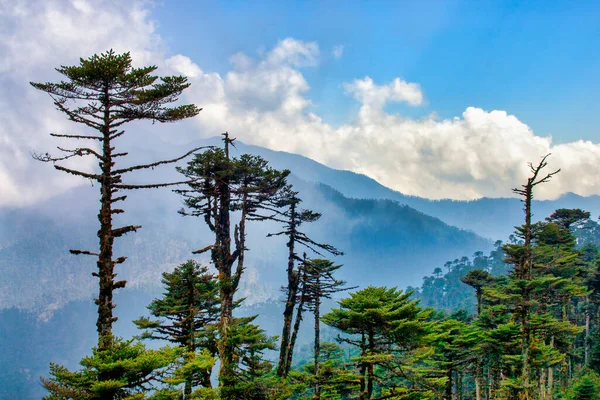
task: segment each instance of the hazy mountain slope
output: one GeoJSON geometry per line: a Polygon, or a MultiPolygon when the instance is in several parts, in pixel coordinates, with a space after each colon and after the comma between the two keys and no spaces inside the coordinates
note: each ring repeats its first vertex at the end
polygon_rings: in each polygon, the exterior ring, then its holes
{"type": "MultiPolygon", "coordinates": [[[[522,223],[522,205],[517,198],[484,198],[472,201],[432,200],[406,195],[388,188],[364,175],[348,171],[332,169],[305,157],[295,154],[274,151],[260,147],[238,143],[237,147],[240,152],[247,152],[259,155],[269,160],[272,165],[280,169],[287,168],[293,171],[301,179],[312,182],[319,182],[330,186],[347,197],[356,198],[389,199],[398,201],[426,214],[438,218],[446,223],[460,228],[474,231],[479,235],[493,239],[505,240],[513,231],[514,226],[522,223]]],[[[591,212],[596,216],[600,214],[600,196],[583,197],[569,192],[556,200],[542,201],[534,201],[534,218],[543,219],[558,208],[581,208],[591,212]]],[[[217,143],[215,139],[209,139],[209,143],[217,143]]]]}
{"type": "MultiPolygon", "coordinates": [[[[472,233],[460,230],[410,208],[388,200],[349,199],[327,186],[308,183],[292,178],[296,188],[303,196],[305,206],[323,213],[323,219],[305,229],[317,240],[333,244],[346,253],[337,260],[345,265],[342,275],[351,283],[372,284],[389,284],[391,276],[399,286],[418,285],[423,276],[444,261],[488,248],[489,242],[472,233]]],[[[0,269],[6,278],[0,282],[0,308],[34,309],[41,313],[49,312],[72,300],[89,298],[94,291],[96,281],[90,276],[96,265],[92,257],[69,255],[68,249],[94,249],[96,245],[95,188],[81,188],[56,198],[37,209],[4,210],[0,215],[0,222],[4,233],[0,239],[0,269]]],[[[210,236],[202,221],[178,215],[175,211],[181,206],[178,196],[167,190],[148,194],[133,193],[124,206],[127,211],[119,220],[123,223],[141,223],[143,229],[118,241],[115,255],[128,255],[128,261],[119,268],[119,276],[127,280],[130,287],[157,287],[162,272],[191,257],[191,251],[209,244],[210,236]]],[[[283,238],[265,238],[268,233],[279,229],[276,224],[253,224],[250,229],[248,243],[250,250],[248,257],[247,294],[251,302],[259,302],[278,295],[278,290],[285,278],[286,249],[283,238]]]]}
{"type": "MultiPolygon", "coordinates": [[[[95,340],[95,307],[91,299],[96,291],[96,280],[90,276],[95,267],[93,258],[68,255],[69,248],[86,249],[95,246],[95,188],[80,188],[32,209],[4,210],[0,212],[0,270],[5,278],[0,283],[0,352],[4,355],[0,364],[0,398],[36,399],[43,393],[38,381],[39,376],[47,374],[49,361],[63,363],[75,369],[77,360],[88,353],[95,340]]],[[[323,212],[323,219],[308,228],[309,234],[318,240],[334,244],[346,253],[335,260],[346,265],[339,274],[352,285],[418,285],[423,276],[445,261],[489,247],[490,243],[474,234],[449,226],[434,218],[389,200],[349,199],[328,186],[307,183],[292,176],[291,180],[304,197],[303,205],[323,212]]],[[[130,320],[145,313],[145,306],[160,293],[160,274],[191,256],[190,252],[206,243],[210,239],[201,222],[192,218],[183,218],[175,212],[180,205],[178,197],[167,190],[151,194],[133,194],[124,207],[128,212],[121,217],[123,223],[134,221],[143,225],[143,229],[119,242],[116,254],[129,256],[118,275],[130,281],[127,288],[117,292],[115,312],[120,318],[115,327],[117,334],[130,338],[136,332],[130,320]]],[[[249,236],[248,268],[244,276],[242,294],[248,298],[246,313],[261,313],[260,324],[272,334],[278,334],[281,322],[280,287],[285,281],[286,249],[283,239],[265,239],[266,234],[277,230],[275,225],[255,225],[249,236]]]]}

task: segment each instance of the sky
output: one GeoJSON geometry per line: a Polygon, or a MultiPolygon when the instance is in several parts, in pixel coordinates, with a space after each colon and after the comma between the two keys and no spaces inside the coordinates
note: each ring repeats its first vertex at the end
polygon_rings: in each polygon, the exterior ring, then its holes
{"type": "MultiPolygon", "coordinates": [[[[332,167],[362,173],[391,188],[407,194],[430,198],[473,199],[483,197],[505,197],[528,177],[528,164],[551,152],[549,167],[563,170],[549,183],[540,187],[538,198],[555,198],[568,191],[584,195],[600,194],[600,102],[596,101],[600,86],[600,3],[593,1],[434,1],[220,1],[123,2],[107,0],[0,0],[0,206],[28,206],[82,183],[31,160],[31,150],[50,150],[58,145],[48,132],[83,132],[55,110],[49,98],[31,88],[27,82],[61,79],[53,68],[108,49],[131,52],[136,65],[157,64],[159,74],[184,74],[193,84],[180,99],[204,108],[195,120],[167,128],[133,125],[130,136],[151,132],[164,141],[182,143],[228,131],[246,143],[301,154],[332,167]]],[[[92,169],[92,160],[79,160],[77,166],[92,169]]]]}

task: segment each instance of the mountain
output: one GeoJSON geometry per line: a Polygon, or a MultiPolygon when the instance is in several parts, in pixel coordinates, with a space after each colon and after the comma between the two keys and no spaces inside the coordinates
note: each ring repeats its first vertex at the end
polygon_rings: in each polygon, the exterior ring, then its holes
{"type": "MultiPolygon", "coordinates": [[[[472,233],[448,225],[437,219],[390,200],[350,199],[326,185],[306,182],[292,176],[291,181],[304,199],[303,206],[323,213],[321,220],[306,227],[307,233],[316,240],[334,245],[346,253],[335,261],[345,264],[341,276],[352,284],[369,285],[393,284],[403,287],[419,284],[422,277],[447,260],[489,248],[490,242],[472,233]]],[[[17,209],[0,211],[0,223],[3,228],[0,244],[0,268],[5,278],[0,283],[0,309],[13,308],[34,310],[43,318],[70,301],[90,298],[97,282],[90,275],[96,269],[93,257],[69,255],[68,249],[94,249],[96,245],[96,215],[95,188],[89,187],[66,193],[34,209],[17,209]]],[[[128,261],[119,268],[119,276],[129,282],[127,286],[138,288],[158,288],[161,273],[190,258],[193,250],[203,247],[210,241],[210,234],[201,221],[190,217],[183,217],[175,212],[181,207],[179,196],[167,190],[157,193],[131,193],[124,207],[127,213],[118,216],[119,223],[143,225],[141,230],[116,242],[116,255],[127,255],[128,261]]],[[[254,303],[277,297],[279,288],[285,281],[286,247],[283,237],[265,239],[267,234],[278,230],[278,226],[272,222],[250,225],[248,241],[248,272],[245,280],[248,300],[254,303]]]]}
{"type": "MultiPolygon", "coordinates": [[[[37,380],[48,372],[48,362],[57,362],[73,368],[95,343],[95,307],[90,298],[95,294],[97,282],[90,274],[95,269],[94,258],[69,255],[68,249],[94,249],[96,224],[96,187],[81,187],[57,197],[35,208],[0,210],[0,269],[4,278],[0,283],[0,352],[3,356],[0,362],[0,398],[37,399],[44,393],[37,380]]],[[[323,213],[322,219],[307,228],[308,234],[317,240],[333,244],[346,253],[335,260],[345,265],[339,276],[353,285],[418,285],[422,277],[447,260],[490,247],[490,242],[472,233],[448,225],[437,219],[390,200],[350,199],[327,185],[306,182],[292,175],[291,181],[304,199],[303,206],[323,213]]],[[[122,223],[136,222],[144,226],[141,230],[118,241],[116,255],[128,255],[128,261],[119,267],[119,277],[128,280],[128,287],[117,292],[115,313],[120,318],[115,325],[115,334],[127,337],[137,334],[131,320],[146,313],[145,306],[161,292],[160,274],[190,257],[192,250],[204,246],[211,238],[198,219],[182,217],[175,212],[181,205],[177,195],[165,190],[149,193],[132,193],[125,204],[126,213],[118,216],[122,223]]],[[[281,309],[279,288],[285,281],[286,250],[284,238],[266,238],[267,233],[277,231],[275,224],[259,224],[250,229],[249,235],[247,269],[243,278],[241,296],[247,297],[245,314],[260,314],[260,324],[272,335],[279,334],[281,309]]],[[[307,333],[299,341],[299,345],[308,344],[307,333]]]]}
{"type": "MultiPolygon", "coordinates": [[[[332,169],[308,158],[295,154],[271,150],[261,147],[237,143],[238,151],[259,155],[268,160],[277,169],[290,169],[301,179],[310,182],[319,182],[331,187],[347,197],[361,199],[386,199],[393,200],[426,214],[437,218],[448,224],[463,229],[470,230],[481,236],[496,240],[506,240],[513,232],[515,226],[522,224],[523,217],[522,204],[518,198],[483,198],[471,201],[443,200],[432,200],[403,194],[386,187],[369,177],[349,171],[332,169]]],[[[537,200],[533,202],[534,219],[541,220],[559,208],[580,208],[591,212],[596,216],[600,215],[600,195],[584,197],[573,193],[567,193],[554,200],[537,200]]],[[[218,144],[215,139],[210,139],[210,143],[218,144]]]]}
{"type": "MultiPolygon", "coordinates": [[[[263,156],[277,169],[290,169],[293,174],[290,179],[303,198],[303,206],[322,213],[322,220],[307,227],[307,233],[316,240],[334,245],[346,253],[334,261],[344,264],[339,275],[351,285],[419,286],[422,278],[447,261],[491,249],[492,241],[486,238],[505,239],[521,221],[521,205],[517,199],[484,199],[468,202],[444,200],[436,201],[407,196],[387,188],[363,175],[332,169],[304,157],[236,142],[233,155],[246,152],[263,156]]],[[[0,282],[0,372],[0,398],[39,398],[42,392],[37,377],[47,372],[48,362],[54,361],[76,368],[76,361],[86,354],[95,341],[93,297],[98,283],[90,274],[96,269],[93,258],[69,255],[68,249],[94,249],[97,245],[97,187],[82,186],[31,207],[0,209],[0,268],[3,278],[0,282]]],[[[127,288],[117,292],[115,313],[121,318],[116,325],[116,333],[130,338],[135,332],[130,320],[145,313],[145,305],[160,293],[160,275],[190,257],[193,250],[204,246],[210,241],[210,234],[199,220],[176,214],[182,203],[177,195],[166,189],[131,193],[123,207],[127,213],[117,216],[117,224],[142,224],[141,230],[118,241],[115,254],[128,256],[127,262],[119,266],[119,278],[128,280],[127,288]]],[[[284,238],[266,238],[267,233],[277,231],[275,223],[253,225],[249,231],[247,266],[240,295],[246,297],[247,313],[259,313],[270,334],[278,334],[281,313],[279,288],[285,281],[286,250],[284,238]]],[[[151,159],[162,159],[166,155],[182,153],[193,146],[219,145],[218,137],[182,146],[158,143],[150,139],[130,145],[131,154],[143,154],[151,159]]],[[[553,201],[539,201],[534,204],[535,214],[542,219],[558,207],[580,207],[598,214],[598,196],[586,198],[570,194],[553,201]]],[[[178,175],[170,166],[134,176],[135,182],[178,180],[178,175]]]]}

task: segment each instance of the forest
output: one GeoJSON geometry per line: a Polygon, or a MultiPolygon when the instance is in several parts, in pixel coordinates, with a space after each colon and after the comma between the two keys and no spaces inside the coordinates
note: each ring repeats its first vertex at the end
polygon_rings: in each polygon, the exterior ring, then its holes
{"type": "Polygon", "coordinates": [[[145,164],[127,165],[128,152],[119,149],[119,138],[127,133],[127,124],[141,120],[170,124],[202,113],[198,106],[177,104],[180,94],[190,86],[185,76],[154,76],[157,66],[133,67],[130,54],[110,51],[82,59],[79,65],[57,67],[64,81],[30,84],[50,96],[55,106],[67,119],[87,129],[85,134],[51,133],[54,138],[76,146],[57,145],[61,154],[33,153],[34,158],[62,172],[91,181],[99,188],[98,248],[70,250],[71,255],[96,259],[97,344],[75,370],[51,363],[48,374],[40,379],[49,400],[68,399],[371,399],[518,400],[600,399],[600,227],[586,210],[562,208],[534,223],[532,205],[536,189],[561,172],[551,168],[551,154],[531,162],[529,179],[513,191],[523,202],[523,221],[505,243],[498,241],[488,256],[482,252],[446,263],[424,279],[421,288],[361,287],[337,278],[342,265],[334,259],[345,251],[309,237],[304,228],[322,217],[318,210],[303,209],[302,194],[288,182],[289,170],[275,170],[262,157],[246,154],[234,157],[229,154],[236,138],[224,132],[221,146],[198,147],[174,158],[145,164]],[[190,259],[162,276],[163,294],[147,305],[147,314],[133,321],[140,335],[123,339],[113,335],[115,291],[126,287],[126,281],[118,279],[119,269],[127,266],[127,254],[113,254],[115,240],[143,228],[135,224],[120,226],[128,191],[167,188],[182,199],[181,215],[210,230],[211,241],[198,244],[190,259]],[[239,316],[235,310],[245,303],[238,290],[253,252],[247,246],[248,226],[267,222],[280,226],[264,238],[285,237],[287,262],[282,264],[288,279],[281,283],[284,302],[280,336],[271,336],[255,322],[256,316],[239,316]],[[130,183],[129,174],[182,162],[177,168],[181,179],[174,182],[130,183]],[[308,321],[314,322],[312,352],[300,352],[297,345],[298,331],[308,321]],[[75,167],[72,160],[90,156],[98,166],[93,172],[75,167]],[[209,266],[195,260],[208,255],[209,266]]]}

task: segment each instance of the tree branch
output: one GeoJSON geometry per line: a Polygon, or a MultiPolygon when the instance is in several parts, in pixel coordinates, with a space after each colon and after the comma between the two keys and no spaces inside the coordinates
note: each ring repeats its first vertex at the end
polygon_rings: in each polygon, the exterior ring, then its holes
{"type": "Polygon", "coordinates": [[[214,146],[202,146],[204,147],[199,147],[191,150],[180,157],[168,160],[159,161],[154,163],[144,165],[140,165],[134,166],[127,168],[113,171],[113,175],[118,175],[124,173],[142,169],[152,168],[160,165],[173,163],[179,161],[193,153],[201,149],[207,148],[211,148],[214,146]]]}

